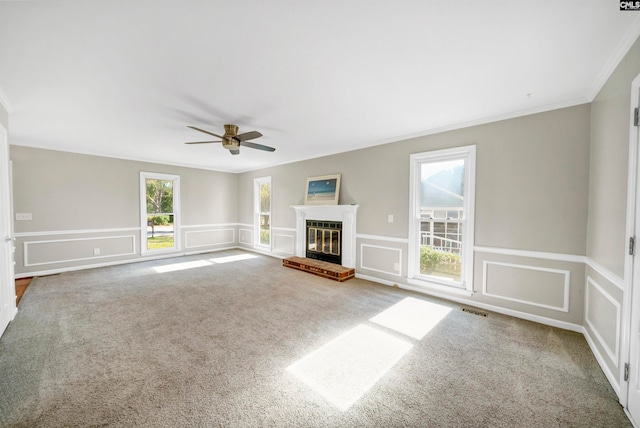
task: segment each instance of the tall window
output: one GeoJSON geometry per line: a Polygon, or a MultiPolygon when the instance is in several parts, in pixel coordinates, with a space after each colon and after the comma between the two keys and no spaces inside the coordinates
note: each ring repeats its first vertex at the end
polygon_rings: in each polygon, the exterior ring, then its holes
{"type": "Polygon", "coordinates": [[[141,172],[141,219],[143,232],[142,237],[142,253],[148,252],[169,251],[179,249],[177,229],[178,229],[179,185],[179,176],[164,174],[141,172]]]}
{"type": "Polygon", "coordinates": [[[472,285],[474,205],[475,171],[475,145],[411,155],[411,208],[409,260],[409,279],[413,284],[457,287],[471,291],[472,285]]]}
{"type": "Polygon", "coordinates": [[[257,237],[256,245],[271,248],[271,177],[263,177],[254,180],[254,184],[255,228],[255,233],[257,237]]]}

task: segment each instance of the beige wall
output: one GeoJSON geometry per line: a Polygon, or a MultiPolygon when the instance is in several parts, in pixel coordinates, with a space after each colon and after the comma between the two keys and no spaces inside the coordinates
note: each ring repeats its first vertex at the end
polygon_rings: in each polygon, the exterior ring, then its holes
{"type": "MultiPolygon", "coordinates": [[[[406,283],[407,265],[409,202],[409,156],[414,153],[473,144],[477,146],[475,245],[516,252],[520,250],[571,255],[578,260],[585,254],[588,197],[590,105],[587,104],[378,146],[241,174],[239,180],[238,218],[241,223],[251,224],[253,179],[262,176],[272,176],[272,225],[278,228],[295,229],[295,215],[290,206],[303,203],[305,182],[308,176],[342,173],[340,204],[357,203],[358,262],[357,273],[391,283],[406,283]],[[390,255],[401,265],[400,272],[388,267],[390,255]],[[394,214],[394,222],[389,224],[386,217],[394,214]]],[[[563,269],[574,272],[570,276],[570,302],[560,301],[546,306],[540,270],[530,269],[531,260],[535,260],[534,267],[546,268],[559,262],[542,258],[517,261],[512,254],[509,263],[526,265],[515,276],[513,268],[500,277],[492,275],[503,289],[511,274],[513,281],[525,274],[530,278],[529,285],[537,290],[521,290],[522,303],[515,301],[512,295],[500,297],[482,295],[483,264],[476,265],[473,300],[574,324],[582,325],[584,290],[584,267],[580,264],[562,262],[563,269]],[[568,307],[569,311],[549,309],[543,306],[568,307]]],[[[501,258],[494,253],[475,255],[481,261],[501,258]]]]}
{"type": "Polygon", "coordinates": [[[304,203],[304,183],[307,176],[342,173],[340,204],[356,203],[360,205],[358,213],[358,233],[406,238],[408,233],[409,181],[409,155],[414,153],[472,144],[477,144],[476,211],[476,245],[585,255],[587,213],[589,138],[589,104],[403,141],[242,174],[240,178],[239,222],[251,223],[252,178],[272,175],[273,195],[272,225],[295,228],[295,215],[290,206],[304,203]],[[387,223],[387,214],[394,214],[394,224],[387,223]]]}
{"type": "Polygon", "coordinates": [[[589,190],[589,215],[587,239],[587,252],[588,256],[620,277],[624,276],[624,257],[626,246],[625,228],[626,222],[626,203],[630,117],[629,112],[631,101],[631,82],[640,72],[640,39],[638,39],[607,81],[592,103],[591,122],[591,152],[589,190]]]}
{"type": "Polygon", "coordinates": [[[237,176],[233,174],[195,169],[15,146],[11,146],[11,159],[13,163],[14,209],[15,213],[31,213],[32,221],[15,221],[15,230],[17,238],[16,273],[20,275],[31,273],[140,258],[140,171],[180,175],[181,179],[181,218],[183,251],[196,251],[234,245],[237,235],[234,224],[237,220],[237,176]],[[93,248],[100,248],[100,257],[94,257],[93,248]]]}

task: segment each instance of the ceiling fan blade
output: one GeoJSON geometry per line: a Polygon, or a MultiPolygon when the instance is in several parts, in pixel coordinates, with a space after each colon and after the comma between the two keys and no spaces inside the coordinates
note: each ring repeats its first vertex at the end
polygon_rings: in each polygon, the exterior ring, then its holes
{"type": "Polygon", "coordinates": [[[214,136],[218,138],[224,139],[224,137],[216,134],[209,131],[205,130],[192,126],[190,126],[188,125],[187,127],[210,135],[214,136]]]}
{"type": "Polygon", "coordinates": [[[255,143],[245,141],[241,141],[240,144],[243,146],[260,150],[271,152],[275,151],[275,148],[255,143]]]}
{"type": "Polygon", "coordinates": [[[239,149],[231,149],[229,150],[232,155],[239,155],[240,152],[239,149]]]}
{"type": "Polygon", "coordinates": [[[235,136],[235,138],[241,142],[244,141],[258,138],[262,136],[261,132],[255,131],[252,131],[244,133],[235,136]]]}
{"type": "Polygon", "coordinates": [[[205,144],[216,143],[220,143],[223,141],[203,141],[201,142],[185,142],[185,144],[205,144]]]}

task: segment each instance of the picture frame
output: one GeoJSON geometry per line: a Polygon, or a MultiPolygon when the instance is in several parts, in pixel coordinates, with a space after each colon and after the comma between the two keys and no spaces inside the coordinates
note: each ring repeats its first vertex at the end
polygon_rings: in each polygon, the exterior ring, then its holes
{"type": "Polygon", "coordinates": [[[327,175],[310,177],[307,178],[305,196],[305,205],[338,205],[341,179],[341,174],[331,174],[327,175]]]}

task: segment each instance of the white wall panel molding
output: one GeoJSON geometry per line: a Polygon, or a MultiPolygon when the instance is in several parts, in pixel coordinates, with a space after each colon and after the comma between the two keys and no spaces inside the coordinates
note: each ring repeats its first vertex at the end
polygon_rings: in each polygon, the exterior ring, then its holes
{"type": "MultiPolygon", "coordinates": [[[[295,235],[290,235],[274,233],[273,236],[273,251],[281,252],[286,254],[295,255],[295,235]]],[[[272,230],[277,229],[272,227],[272,230]]]]}
{"type": "Polygon", "coordinates": [[[579,263],[584,263],[596,271],[621,290],[624,290],[624,280],[587,256],[558,253],[543,252],[492,247],[475,246],[474,251],[483,253],[496,254],[544,259],[550,260],[579,263]]]}
{"type": "Polygon", "coordinates": [[[366,244],[360,244],[360,268],[376,272],[397,276],[401,277],[402,271],[402,250],[398,248],[366,244]],[[393,262],[395,267],[391,270],[384,270],[381,266],[375,267],[375,260],[369,260],[365,256],[365,249],[367,248],[381,251],[379,252],[397,253],[397,257],[393,262]],[[365,265],[368,261],[371,265],[365,265]]]}
{"type": "Polygon", "coordinates": [[[271,226],[271,228],[272,230],[285,231],[296,233],[297,232],[296,228],[280,227],[271,226]]]}
{"type": "Polygon", "coordinates": [[[239,243],[241,244],[253,246],[253,229],[239,228],[239,243]]]}
{"type": "Polygon", "coordinates": [[[585,256],[585,263],[592,269],[597,272],[614,285],[622,291],[624,291],[624,280],[590,258],[585,256]]]}
{"type": "Polygon", "coordinates": [[[526,250],[521,250],[505,248],[493,247],[475,246],[473,251],[485,253],[506,255],[544,259],[568,262],[585,263],[585,256],[560,253],[543,252],[526,250]]]}
{"type": "Polygon", "coordinates": [[[274,252],[267,249],[262,249],[258,247],[237,247],[237,248],[245,251],[249,251],[260,254],[278,259],[285,259],[286,257],[285,255],[279,254],[274,252]]]}
{"type": "Polygon", "coordinates": [[[31,271],[14,275],[16,279],[28,277],[52,275],[60,273],[98,268],[149,261],[172,258],[189,255],[208,253],[223,251],[228,250],[237,249],[240,247],[235,246],[186,252],[140,257],[123,260],[111,261],[100,263],[85,264],[78,266],[50,269],[38,271],[31,271]]]}
{"type": "Polygon", "coordinates": [[[406,238],[401,238],[384,236],[380,235],[360,234],[356,234],[356,238],[359,239],[363,239],[380,241],[391,242],[395,242],[399,243],[408,244],[409,240],[406,238]]]}
{"type": "Polygon", "coordinates": [[[235,229],[231,228],[222,229],[211,229],[185,232],[185,248],[192,248],[205,247],[214,245],[235,244],[235,229]]]}
{"type": "Polygon", "coordinates": [[[617,369],[619,362],[620,339],[621,317],[621,304],[594,280],[588,276],[587,279],[587,285],[585,301],[585,321],[593,333],[598,344],[602,347],[613,364],[617,369]],[[595,298],[592,292],[592,290],[598,293],[610,303],[615,311],[615,332],[613,333],[615,337],[615,342],[612,347],[605,339],[601,330],[602,326],[599,318],[603,317],[603,311],[598,311],[598,313],[592,313],[591,304],[595,298]],[[600,329],[598,326],[600,323],[600,329]]]}
{"type": "Polygon", "coordinates": [[[553,269],[534,266],[497,262],[483,261],[483,278],[482,289],[483,295],[499,299],[511,301],[515,302],[553,310],[565,312],[569,312],[570,273],[568,270],[553,269]],[[562,294],[562,301],[560,305],[556,306],[532,300],[527,300],[509,296],[493,293],[489,291],[490,286],[489,281],[489,268],[491,265],[517,269],[530,270],[536,272],[542,272],[556,274],[562,276],[561,286],[563,287],[562,294]]]}
{"type": "MultiPolygon", "coordinates": [[[[136,255],[136,239],[134,235],[123,235],[121,236],[91,237],[36,241],[28,241],[23,243],[24,266],[27,267],[65,263],[106,258],[125,256],[136,255]],[[69,258],[51,259],[47,261],[31,262],[29,260],[30,256],[29,251],[29,247],[34,247],[38,245],[43,246],[50,246],[53,244],[57,244],[73,242],[83,242],[107,240],[118,240],[116,239],[130,240],[130,247],[125,251],[116,253],[100,255],[88,255],[85,257],[75,257],[69,258]]],[[[57,251],[53,251],[53,255],[60,255],[57,251]]]]}
{"type": "Polygon", "coordinates": [[[237,223],[214,223],[212,224],[191,225],[181,225],[181,228],[207,228],[226,227],[232,227],[240,225],[237,223]]]}
{"type": "Polygon", "coordinates": [[[50,231],[24,232],[13,234],[17,238],[33,237],[42,236],[70,235],[79,234],[89,234],[112,233],[117,233],[135,231],[140,231],[140,227],[138,225],[137,227],[119,228],[92,229],[72,230],[50,231]]]}

